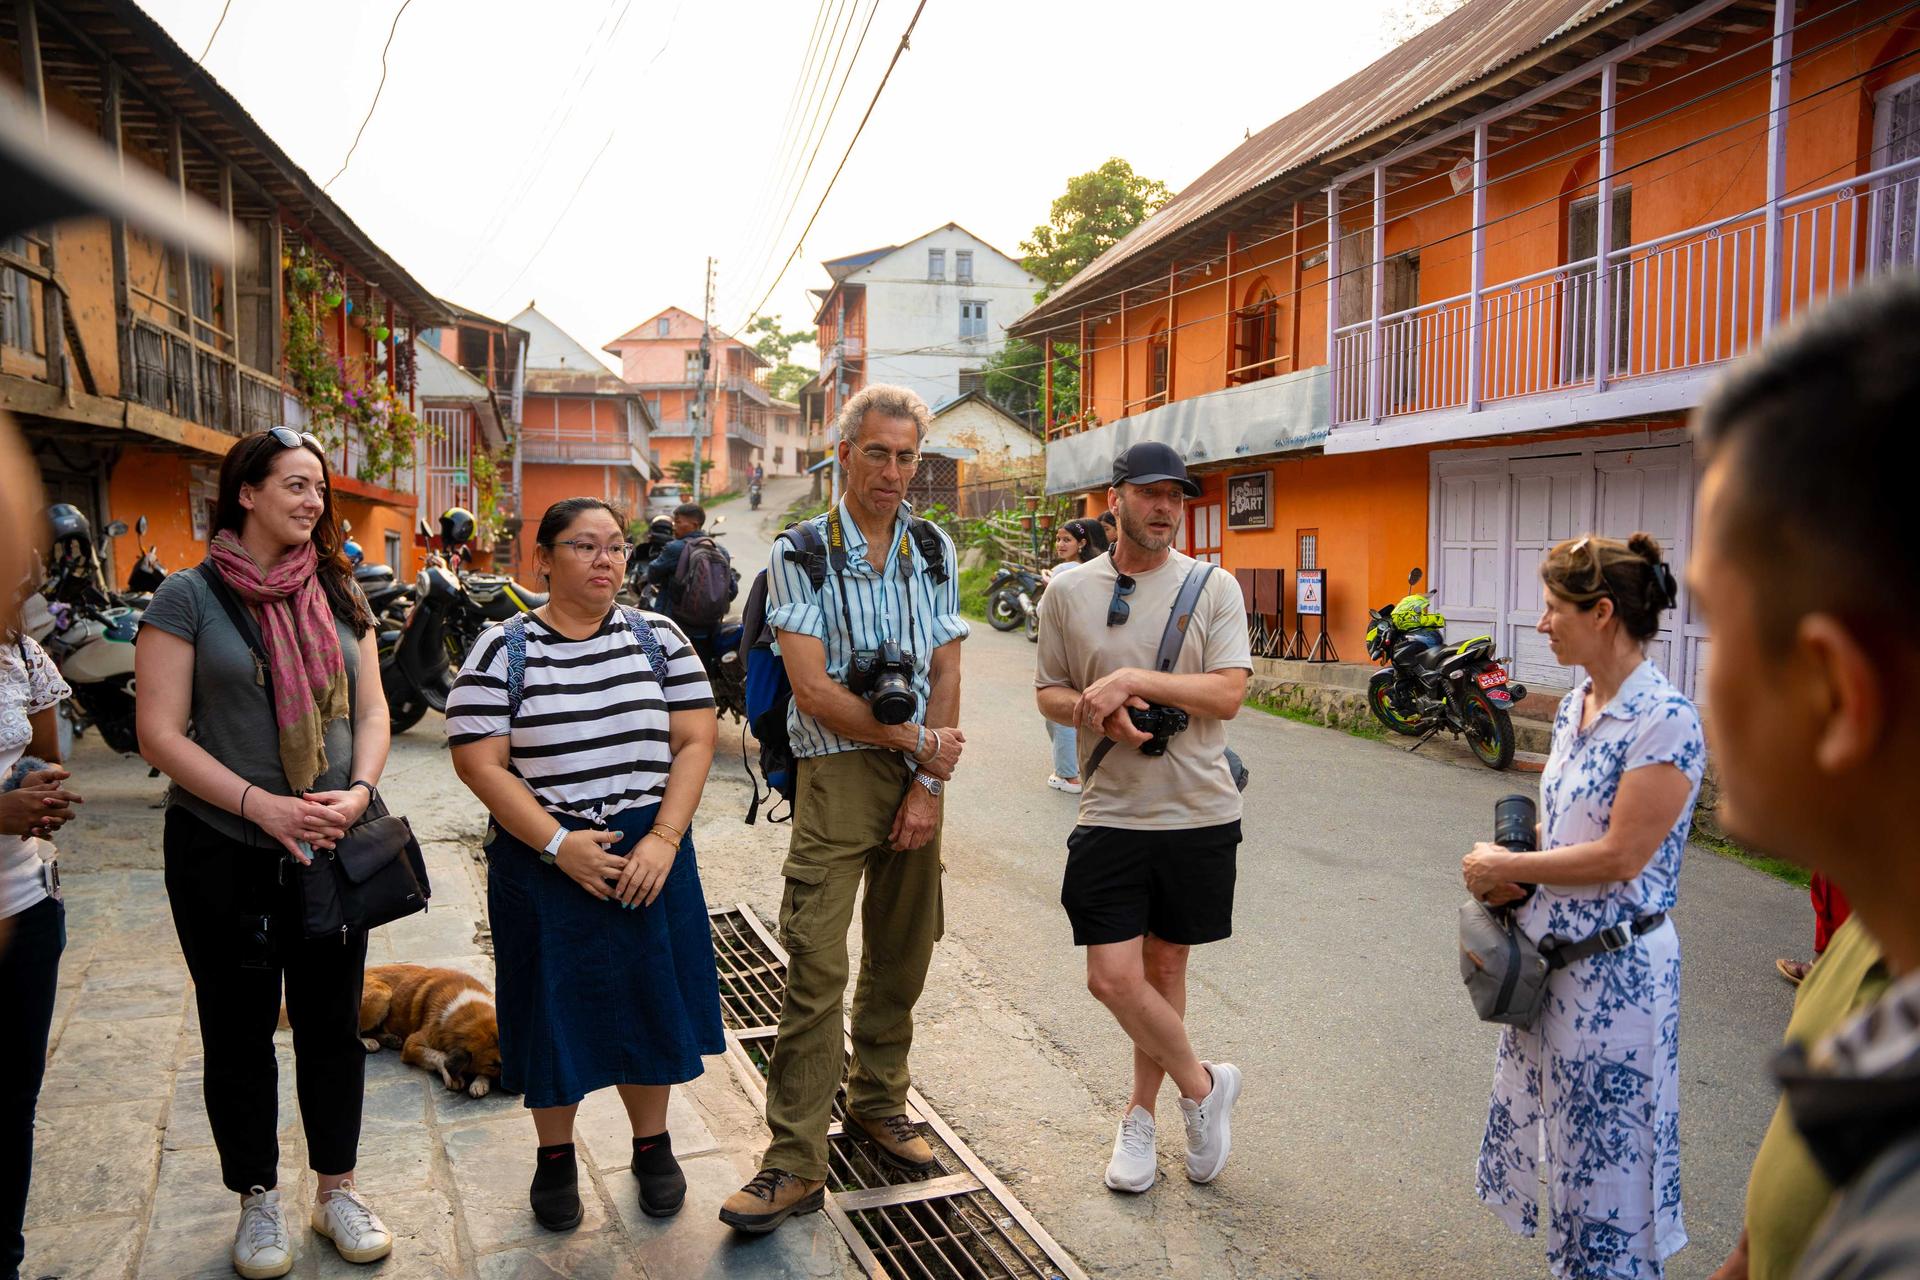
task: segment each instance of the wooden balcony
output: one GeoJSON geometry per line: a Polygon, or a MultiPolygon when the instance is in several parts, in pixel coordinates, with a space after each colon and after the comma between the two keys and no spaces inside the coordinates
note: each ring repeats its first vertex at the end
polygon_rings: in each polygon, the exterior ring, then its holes
{"type": "Polygon", "coordinates": [[[230,435],[241,436],[289,423],[289,392],[273,377],[250,368],[213,346],[151,319],[132,315],[124,336],[129,348],[127,366],[132,373],[127,399],[230,435]]]}

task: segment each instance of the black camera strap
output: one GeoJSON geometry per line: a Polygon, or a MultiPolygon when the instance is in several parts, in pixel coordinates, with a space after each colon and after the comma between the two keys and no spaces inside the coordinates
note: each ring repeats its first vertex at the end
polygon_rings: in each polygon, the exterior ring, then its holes
{"type": "MultiPolygon", "coordinates": [[[[1203,561],[1195,563],[1189,571],[1175,599],[1161,637],[1156,657],[1155,671],[1165,673],[1172,671],[1182,649],[1190,621],[1213,565],[1203,561]]],[[[1082,785],[1090,785],[1095,772],[1116,744],[1115,739],[1103,737],[1090,755],[1082,785]]]]}
{"type": "MultiPolygon", "coordinates": [[[[856,648],[844,575],[849,556],[838,504],[829,511],[829,536],[828,559],[837,581],[839,604],[846,629],[850,667],[856,648]]],[[[910,531],[912,517],[908,516],[908,528],[903,528],[896,552],[896,562],[905,600],[906,622],[905,649],[911,652],[915,642],[913,626],[913,558],[910,531]]]]}

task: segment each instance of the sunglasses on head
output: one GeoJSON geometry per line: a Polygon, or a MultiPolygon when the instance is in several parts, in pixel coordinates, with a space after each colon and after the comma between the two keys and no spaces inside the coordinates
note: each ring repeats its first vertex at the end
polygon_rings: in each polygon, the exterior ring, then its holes
{"type": "Polygon", "coordinates": [[[324,455],[325,449],[320,440],[310,432],[297,432],[290,428],[282,426],[277,426],[266,429],[265,434],[270,436],[284,448],[297,448],[304,444],[309,445],[324,455]]]}

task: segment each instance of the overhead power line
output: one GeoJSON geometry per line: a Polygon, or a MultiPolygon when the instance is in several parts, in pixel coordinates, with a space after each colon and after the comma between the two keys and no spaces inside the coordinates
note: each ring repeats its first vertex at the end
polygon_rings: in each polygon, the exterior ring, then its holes
{"type": "Polygon", "coordinates": [[[741,333],[758,316],[786,273],[791,267],[824,206],[873,113],[901,57],[910,48],[910,38],[928,0],[920,0],[895,49],[886,69],[841,158],[787,258],[762,297],[736,331],[741,333]]]}
{"type": "Polygon", "coordinates": [[[400,18],[414,0],[403,0],[394,16],[381,57],[381,75],[372,100],[339,169],[322,187],[327,190],[345,172],[360,141],[377,108],[388,77],[388,56],[400,18]]]}
{"type": "Polygon", "coordinates": [[[230,11],[232,0],[225,0],[220,14],[197,61],[203,64],[230,11]]]}

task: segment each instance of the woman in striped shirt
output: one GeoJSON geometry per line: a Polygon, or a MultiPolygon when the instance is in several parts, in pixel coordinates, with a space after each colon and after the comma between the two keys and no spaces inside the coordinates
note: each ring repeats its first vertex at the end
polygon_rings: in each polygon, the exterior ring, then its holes
{"type": "Polygon", "coordinates": [[[532,614],[489,629],[474,647],[450,695],[446,721],[455,770],[490,812],[488,902],[495,952],[503,1085],[532,1109],[539,1146],[529,1200],[539,1221],[552,1230],[570,1229],[582,1219],[573,1143],[574,1114],[585,1093],[616,1085],[632,1121],[640,1208],[650,1216],[669,1216],[680,1209],[686,1189],[666,1128],[669,1089],[702,1073],[701,1056],[723,1052],[724,1041],[707,917],[689,830],[718,737],[713,699],[703,667],[686,638],[665,617],[615,605],[630,548],[622,514],[598,498],[573,498],[550,506],[537,531],[536,564],[549,581],[550,601],[532,614]]]}

